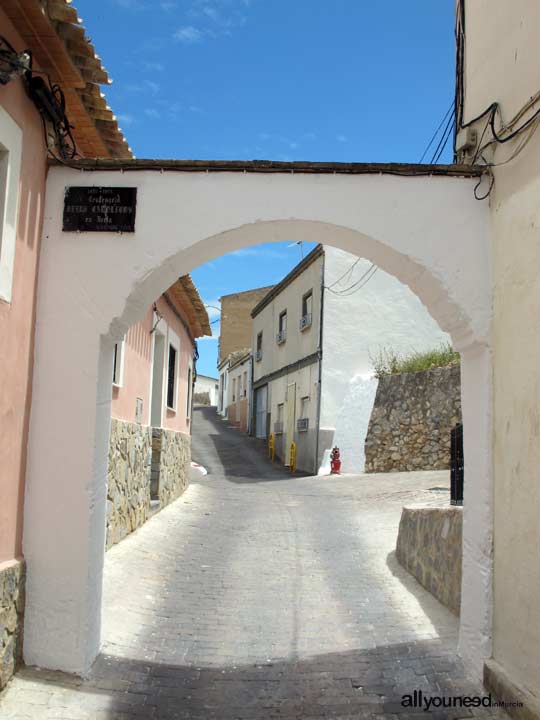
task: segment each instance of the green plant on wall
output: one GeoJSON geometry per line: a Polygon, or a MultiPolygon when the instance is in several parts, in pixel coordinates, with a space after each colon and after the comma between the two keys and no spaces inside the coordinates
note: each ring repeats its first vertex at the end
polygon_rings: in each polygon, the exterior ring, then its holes
{"type": "Polygon", "coordinates": [[[460,363],[460,354],[454,350],[450,344],[446,343],[432,349],[424,351],[413,351],[405,355],[400,354],[391,348],[383,348],[374,356],[370,354],[370,358],[374,371],[375,377],[379,379],[388,375],[419,372],[438,367],[445,367],[460,363]]]}

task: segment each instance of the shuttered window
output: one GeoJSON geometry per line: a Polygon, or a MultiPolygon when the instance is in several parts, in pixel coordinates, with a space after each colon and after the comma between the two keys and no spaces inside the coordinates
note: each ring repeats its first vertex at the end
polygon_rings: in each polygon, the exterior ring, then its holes
{"type": "Polygon", "coordinates": [[[176,397],[176,377],[177,373],[176,369],[177,363],[177,351],[171,343],[169,346],[168,370],[167,379],[167,406],[172,409],[175,409],[176,397]]]}

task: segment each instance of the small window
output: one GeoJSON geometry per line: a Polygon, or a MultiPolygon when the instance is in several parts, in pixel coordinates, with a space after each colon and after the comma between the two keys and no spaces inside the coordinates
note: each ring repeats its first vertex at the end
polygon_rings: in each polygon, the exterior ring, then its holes
{"type": "Polygon", "coordinates": [[[245,371],[243,377],[244,378],[243,383],[243,396],[246,397],[247,395],[247,371],[245,371]]]}
{"type": "Polygon", "coordinates": [[[303,330],[311,326],[312,322],[312,307],[313,301],[312,292],[311,290],[303,296],[302,301],[302,313],[300,321],[300,329],[303,330]]]}
{"type": "Polygon", "coordinates": [[[302,301],[302,316],[312,315],[312,291],[310,291],[304,295],[302,301]]]}
{"type": "Polygon", "coordinates": [[[310,398],[309,396],[301,397],[300,416],[302,418],[307,418],[309,415],[309,408],[310,398]]]}
{"type": "Polygon", "coordinates": [[[236,382],[237,382],[236,378],[233,378],[232,391],[232,401],[235,402],[236,400],[236,382]]]}
{"type": "Polygon", "coordinates": [[[287,311],[285,310],[279,314],[278,331],[276,339],[277,344],[281,344],[285,342],[287,334],[287,311]]]}
{"type": "Polygon", "coordinates": [[[142,424],[143,408],[143,399],[139,397],[137,398],[136,399],[136,408],[135,415],[136,423],[142,424]]]}
{"type": "Polygon", "coordinates": [[[274,434],[282,434],[284,430],[284,404],[282,403],[277,405],[277,419],[274,425],[274,434]]]}
{"type": "Polygon", "coordinates": [[[188,375],[187,396],[187,400],[186,417],[189,419],[191,415],[191,409],[192,387],[192,371],[191,366],[188,370],[188,375]]]}
{"type": "Polygon", "coordinates": [[[168,370],[167,377],[167,407],[170,409],[176,409],[176,395],[177,373],[177,349],[171,344],[169,344],[168,370]]]}
{"type": "Polygon", "coordinates": [[[260,332],[257,334],[256,345],[256,355],[255,357],[256,361],[260,361],[262,358],[262,350],[263,334],[264,333],[260,332]]]}
{"type": "Polygon", "coordinates": [[[124,355],[125,342],[123,339],[120,343],[115,343],[113,353],[113,376],[112,383],[117,387],[122,387],[123,383],[124,355]]]}

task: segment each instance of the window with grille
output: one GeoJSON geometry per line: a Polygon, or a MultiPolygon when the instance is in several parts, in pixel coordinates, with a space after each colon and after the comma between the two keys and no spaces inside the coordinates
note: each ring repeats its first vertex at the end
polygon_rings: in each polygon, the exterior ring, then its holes
{"type": "Polygon", "coordinates": [[[177,349],[171,344],[169,344],[168,370],[167,375],[167,405],[169,409],[176,409],[176,393],[177,371],[177,349]]]}
{"type": "Polygon", "coordinates": [[[123,377],[124,355],[124,347],[125,343],[123,339],[120,343],[115,343],[113,351],[113,376],[112,381],[114,386],[121,387],[123,384],[123,377]]]}
{"type": "Polygon", "coordinates": [[[192,370],[190,367],[188,370],[188,377],[187,398],[187,402],[186,417],[189,419],[191,415],[191,410],[192,388],[192,370]]]}
{"type": "Polygon", "coordinates": [[[306,328],[311,326],[312,322],[312,310],[313,300],[312,291],[310,290],[309,292],[303,295],[302,302],[302,313],[300,321],[300,329],[302,330],[306,328]]]}

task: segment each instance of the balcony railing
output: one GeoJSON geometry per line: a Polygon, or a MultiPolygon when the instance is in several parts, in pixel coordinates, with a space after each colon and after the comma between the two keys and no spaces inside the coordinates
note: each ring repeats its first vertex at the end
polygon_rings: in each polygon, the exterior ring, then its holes
{"type": "Polygon", "coordinates": [[[300,432],[305,432],[308,430],[309,426],[309,418],[299,418],[297,421],[297,431],[300,432]]]}
{"type": "Polygon", "coordinates": [[[300,329],[301,331],[311,326],[312,322],[312,315],[313,314],[309,313],[300,318],[300,329]]]}
{"type": "Polygon", "coordinates": [[[282,434],[283,432],[283,422],[275,422],[274,425],[274,433],[277,434],[282,434]]]}
{"type": "Polygon", "coordinates": [[[276,340],[277,344],[282,344],[286,341],[286,337],[287,335],[286,330],[282,330],[278,332],[276,336],[276,340]]]}

